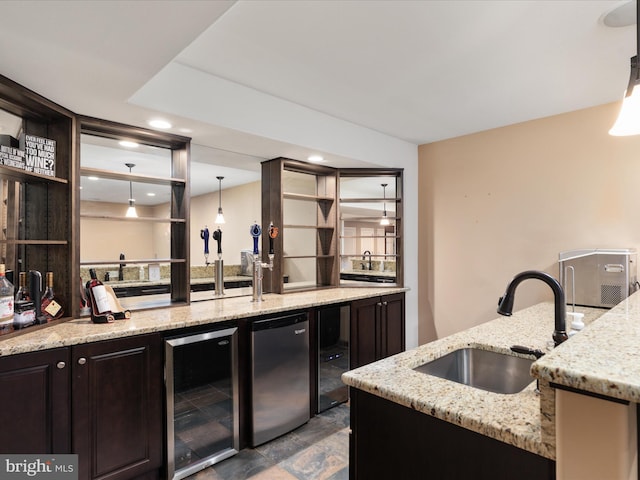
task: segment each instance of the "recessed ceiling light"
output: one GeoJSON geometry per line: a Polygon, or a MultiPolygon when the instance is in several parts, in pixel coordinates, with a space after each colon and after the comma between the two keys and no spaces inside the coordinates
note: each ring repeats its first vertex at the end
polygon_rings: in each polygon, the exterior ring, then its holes
{"type": "Polygon", "coordinates": [[[312,155],[308,157],[308,161],[314,163],[321,163],[325,161],[323,157],[319,155],[312,155]]]}
{"type": "Polygon", "coordinates": [[[120,146],[128,148],[136,148],[140,145],[138,143],[131,141],[120,141],[119,144],[120,146]]]}
{"type": "Polygon", "coordinates": [[[160,119],[157,119],[149,121],[149,125],[155,128],[164,129],[168,129],[172,127],[172,124],[165,120],[160,119]]]}
{"type": "Polygon", "coordinates": [[[88,180],[95,181],[99,180],[99,177],[93,176],[87,176],[88,180]]]}
{"type": "Polygon", "coordinates": [[[147,196],[152,197],[156,196],[157,195],[153,192],[149,192],[148,191],[147,196]]]}

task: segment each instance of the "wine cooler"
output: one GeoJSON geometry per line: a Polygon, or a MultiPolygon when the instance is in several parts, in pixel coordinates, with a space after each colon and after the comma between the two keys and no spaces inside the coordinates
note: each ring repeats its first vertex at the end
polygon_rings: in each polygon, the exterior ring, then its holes
{"type": "Polygon", "coordinates": [[[168,478],[175,480],[181,479],[236,454],[239,450],[237,350],[237,327],[165,339],[165,355],[167,422],[167,452],[168,478]]]}

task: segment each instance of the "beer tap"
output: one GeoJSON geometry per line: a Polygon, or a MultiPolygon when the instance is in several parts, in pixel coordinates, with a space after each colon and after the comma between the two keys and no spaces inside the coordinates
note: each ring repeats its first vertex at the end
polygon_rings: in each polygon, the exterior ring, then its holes
{"type": "Polygon", "coordinates": [[[255,222],[250,228],[250,233],[253,238],[254,243],[253,248],[254,261],[253,278],[252,287],[253,285],[253,293],[252,302],[262,302],[262,292],[263,268],[268,268],[271,272],[273,269],[273,261],[275,256],[274,252],[273,243],[278,234],[278,230],[271,222],[268,230],[269,240],[269,263],[263,263],[260,257],[259,246],[259,238],[262,233],[262,228],[255,222]]]}

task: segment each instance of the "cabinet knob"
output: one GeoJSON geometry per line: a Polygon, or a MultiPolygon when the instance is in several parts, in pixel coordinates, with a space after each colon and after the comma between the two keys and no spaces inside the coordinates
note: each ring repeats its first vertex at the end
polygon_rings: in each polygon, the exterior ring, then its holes
{"type": "Polygon", "coordinates": [[[78,359],[78,363],[79,365],[83,365],[86,364],[86,358],[82,357],[78,359]]]}
{"type": "Polygon", "coordinates": [[[64,369],[66,367],[66,363],[63,361],[59,361],[58,363],[57,361],[56,367],[59,369],[64,369]]]}
{"type": "Polygon", "coordinates": [[[387,303],[389,302],[386,301],[382,302],[382,304],[383,306],[387,306],[389,304],[387,303]]]}
{"type": "Polygon", "coordinates": [[[377,304],[376,304],[379,308],[380,306],[381,308],[382,304],[381,302],[377,302],[377,304]]]}

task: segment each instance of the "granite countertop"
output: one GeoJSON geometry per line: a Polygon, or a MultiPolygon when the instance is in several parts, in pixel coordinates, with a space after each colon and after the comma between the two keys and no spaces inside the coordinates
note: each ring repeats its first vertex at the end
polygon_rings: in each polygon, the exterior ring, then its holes
{"type": "Polygon", "coordinates": [[[282,312],[391,294],[405,292],[408,288],[376,287],[371,288],[335,288],[283,294],[265,294],[261,303],[252,302],[251,296],[225,298],[196,302],[189,305],[133,312],[129,320],[119,320],[106,324],[93,324],[89,318],[76,319],[32,331],[26,330],[23,334],[0,340],[0,356],[10,355],[136,335],[150,333],[262,315],[282,312]]]}
{"type": "MultiPolygon", "coordinates": [[[[512,317],[502,317],[416,348],[345,373],[342,378],[346,384],[435,417],[554,460],[555,456],[555,436],[552,426],[553,412],[545,418],[541,411],[541,396],[535,392],[536,383],[533,377],[530,385],[517,394],[501,394],[489,392],[418,372],[414,368],[454,350],[466,347],[477,347],[510,354],[510,347],[517,344],[547,352],[554,326],[554,308],[552,302],[544,302],[514,313],[512,317]]],[[[585,313],[585,324],[589,324],[606,311],[601,309],[576,307],[576,311],[585,313]]],[[[586,330],[564,343],[572,343],[576,337],[585,334],[586,330]]]]}
{"type": "Polygon", "coordinates": [[[640,404],[640,354],[638,348],[640,344],[640,292],[636,292],[604,315],[569,341],[562,344],[535,363],[532,368],[532,374],[542,380],[581,390],[640,404]]]}

